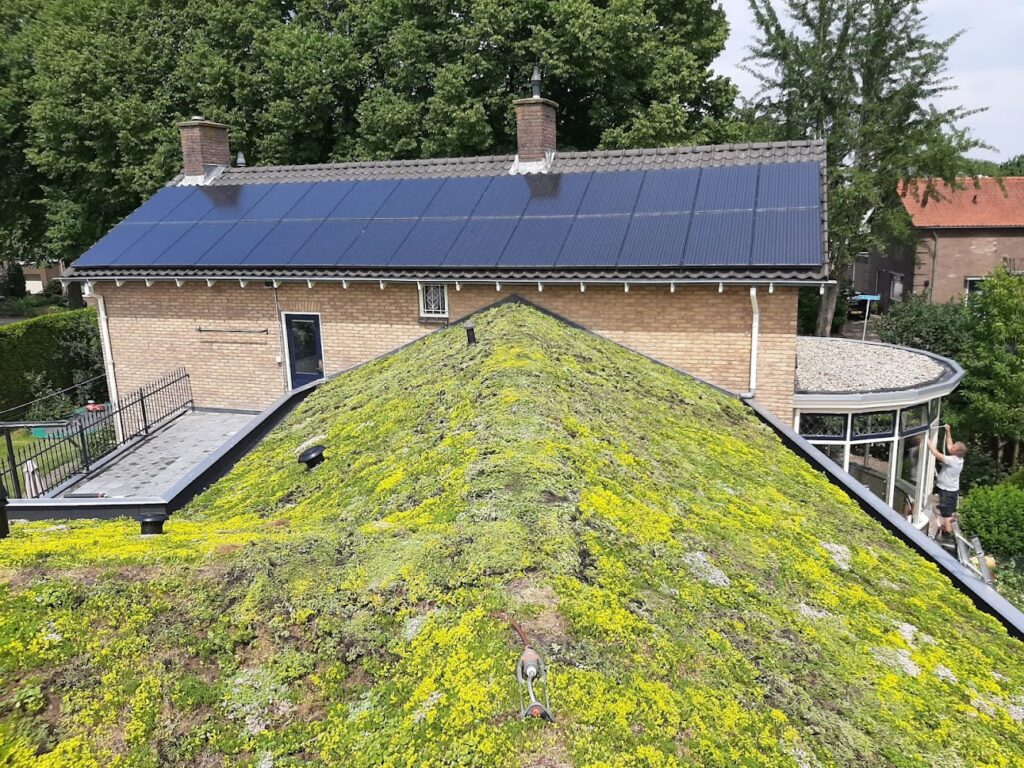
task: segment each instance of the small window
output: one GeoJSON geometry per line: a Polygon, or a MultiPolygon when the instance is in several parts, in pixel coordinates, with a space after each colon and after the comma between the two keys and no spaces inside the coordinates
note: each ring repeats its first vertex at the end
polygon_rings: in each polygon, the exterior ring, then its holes
{"type": "Polygon", "coordinates": [[[903,409],[900,416],[901,420],[901,432],[905,434],[911,432],[920,431],[927,428],[929,422],[928,409],[928,404],[923,404],[903,409]]]}
{"type": "Polygon", "coordinates": [[[982,277],[965,277],[965,294],[969,295],[980,291],[984,278],[982,277]]]}
{"type": "Polygon", "coordinates": [[[854,438],[861,437],[890,436],[894,433],[895,421],[895,412],[891,411],[855,414],[853,417],[852,432],[854,438]]]}
{"type": "Polygon", "coordinates": [[[800,434],[806,437],[844,439],[846,435],[846,415],[839,414],[802,413],[800,417],[800,434]]]}
{"type": "Polygon", "coordinates": [[[424,318],[448,318],[447,285],[440,283],[423,283],[420,288],[419,294],[420,298],[420,316],[424,318]]]}

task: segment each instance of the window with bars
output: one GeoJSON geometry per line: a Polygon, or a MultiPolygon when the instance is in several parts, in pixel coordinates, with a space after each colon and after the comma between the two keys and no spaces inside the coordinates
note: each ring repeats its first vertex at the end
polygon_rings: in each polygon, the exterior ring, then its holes
{"type": "Polygon", "coordinates": [[[806,437],[843,439],[846,435],[846,414],[810,413],[801,413],[800,418],[800,434],[806,437]]]}
{"type": "Polygon", "coordinates": [[[440,283],[423,283],[420,288],[420,316],[424,318],[448,318],[447,285],[440,283]]]}

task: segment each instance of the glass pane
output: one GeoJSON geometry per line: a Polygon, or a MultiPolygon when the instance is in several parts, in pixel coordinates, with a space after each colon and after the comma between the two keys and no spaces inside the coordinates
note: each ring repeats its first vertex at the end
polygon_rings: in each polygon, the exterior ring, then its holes
{"type": "Polygon", "coordinates": [[[800,417],[800,435],[812,437],[825,437],[844,438],[846,433],[846,414],[825,414],[803,413],[800,417]]]}
{"type": "Polygon", "coordinates": [[[841,468],[843,467],[844,458],[845,444],[830,443],[832,444],[815,444],[815,447],[831,459],[835,464],[841,468]]]}
{"type": "Polygon", "coordinates": [[[891,441],[863,443],[851,445],[849,473],[856,479],[882,500],[886,502],[888,494],[888,476],[891,454],[891,441]]]}
{"type": "Polygon", "coordinates": [[[929,423],[934,423],[939,418],[941,398],[937,398],[929,402],[928,406],[929,408],[929,423]]]}
{"type": "Polygon", "coordinates": [[[907,408],[901,411],[901,431],[906,432],[913,429],[927,426],[928,422],[928,409],[927,404],[923,404],[907,408]]]}
{"type": "Polygon", "coordinates": [[[924,433],[903,438],[899,441],[897,474],[894,492],[893,507],[896,511],[912,519],[918,513],[917,502],[921,462],[927,451],[925,441],[928,436],[924,433]]]}
{"type": "Polygon", "coordinates": [[[316,333],[316,320],[295,319],[290,321],[290,337],[289,342],[294,360],[294,373],[317,374],[321,372],[321,362],[316,333]]]}
{"type": "Polygon", "coordinates": [[[443,315],[447,314],[444,285],[436,284],[428,284],[423,286],[423,310],[425,315],[443,315]]]}
{"type": "Polygon", "coordinates": [[[857,414],[853,415],[853,436],[892,435],[894,430],[895,412],[891,411],[877,412],[857,414]]]}

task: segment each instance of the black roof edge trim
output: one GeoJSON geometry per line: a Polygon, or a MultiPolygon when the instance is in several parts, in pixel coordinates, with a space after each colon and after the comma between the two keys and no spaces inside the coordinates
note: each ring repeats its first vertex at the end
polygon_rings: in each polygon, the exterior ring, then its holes
{"type": "Polygon", "coordinates": [[[970,598],[978,608],[997,619],[1013,637],[1024,641],[1024,614],[993,588],[977,577],[939,545],[909,523],[898,513],[876,497],[801,436],[754,400],[742,399],[759,418],[777,434],[785,445],[823,473],[832,484],[840,488],[867,513],[878,521],[894,535],[926,559],[934,563],[956,588],[970,598]]]}

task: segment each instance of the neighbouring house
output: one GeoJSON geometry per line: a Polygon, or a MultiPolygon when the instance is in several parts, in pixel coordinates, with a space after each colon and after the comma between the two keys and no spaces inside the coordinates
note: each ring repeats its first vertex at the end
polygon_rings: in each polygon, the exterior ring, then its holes
{"type": "Polygon", "coordinates": [[[267,167],[232,166],[227,126],[198,117],[180,124],[185,171],[119,224],[75,263],[67,278],[84,282],[96,297],[112,393],[137,387],[176,367],[187,367],[199,405],[248,408],[264,406],[291,388],[361,363],[510,294],[517,294],[623,344],[735,392],[754,397],[787,421],[792,418],[798,288],[827,283],[824,142],[817,141],[560,153],[556,144],[557,104],[535,94],[515,102],[518,148],[516,155],[267,167]]]}
{"type": "Polygon", "coordinates": [[[63,265],[57,261],[43,264],[23,264],[27,294],[42,294],[51,280],[59,279],[63,273],[63,265]]]}
{"type": "Polygon", "coordinates": [[[910,215],[917,233],[917,245],[914,252],[907,251],[889,258],[889,263],[877,267],[883,272],[898,274],[903,278],[903,291],[926,295],[933,303],[958,300],[977,288],[983,278],[1003,263],[1013,270],[1024,269],[1024,176],[1000,179],[961,179],[962,189],[942,188],[941,199],[923,199],[910,193],[903,195],[903,203],[910,215]]]}

